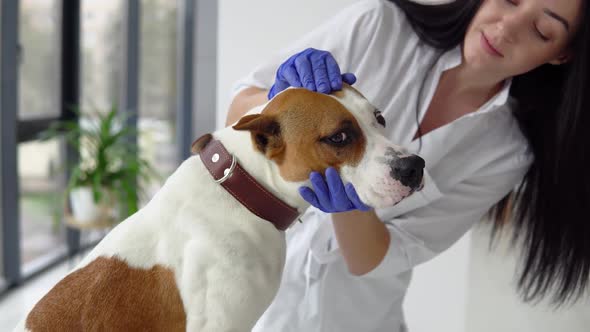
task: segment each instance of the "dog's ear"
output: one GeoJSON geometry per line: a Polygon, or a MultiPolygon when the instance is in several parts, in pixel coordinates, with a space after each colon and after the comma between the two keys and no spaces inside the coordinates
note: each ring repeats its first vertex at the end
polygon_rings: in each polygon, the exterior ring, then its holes
{"type": "Polygon", "coordinates": [[[284,148],[284,144],[281,135],[281,130],[279,122],[272,116],[261,114],[251,114],[241,118],[232,128],[236,130],[246,130],[251,131],[252,139],[257,149],[272,159],[277,157],[284,148]]]}
{"type": "Polygon", "coordinates": [[[209,133],[200,137],[193,142],[191,147],[191,151],[194,155],[198,153],[211,141],[213,137],[210,133],[209,133]]]}

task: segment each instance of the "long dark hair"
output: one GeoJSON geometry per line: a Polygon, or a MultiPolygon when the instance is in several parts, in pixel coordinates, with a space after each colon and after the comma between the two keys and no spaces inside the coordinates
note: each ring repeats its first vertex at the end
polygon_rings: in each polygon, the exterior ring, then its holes
{"type": "MultiPolygon", "coordinates": [[[[518,100],[518,107],[513,111],[534,155],[534,161],[520,184],[490,210],[489,215],[494,223],[492,238],[510,220],[514,231],[512,238],[513,244],[520,242],[523,248],[518,287],[524,301],[538,300],[552,293],[552,303],[559,304],[578,299],[587,290],[590,273],[590,174],[590,108],[590,27],[588,13],[589,6],[584,0],[581,24],[570,45],[574,55],[568,63],[556,66],[546,64],[526,73],[513,78],[510,95],[518,100]]],[[[456,0],[450,3],[435,5],[425,5],[405,0],[389,0],[401,8],[421,40],[442,51],[449,50],[462,43],[470,23],[483,0],[456,0]]]]}

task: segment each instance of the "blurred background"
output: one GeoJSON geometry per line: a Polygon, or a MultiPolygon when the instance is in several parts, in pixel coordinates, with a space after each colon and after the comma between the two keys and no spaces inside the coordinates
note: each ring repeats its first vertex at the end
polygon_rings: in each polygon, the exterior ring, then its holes
{"type": "MultiPolygon", "coordinates": [[[[288,1],[254,0],[0,0],[0,136],[1,182],[0,201],[0,331],[10,331],[29,309],[90,249],[110,230],[110,224],[92,222],[82,223],[71,213],[66,194],[73,179],[82,185],[85,180],[74,171],[75,165],[92,168],[95,152],[86,143],[93,137],[67,136],[70,132],[62,130],[40,140],[57,123],[76,123],[79,130],[100,127],[114,110],[117,117],[109,131],[133,128],[119,147],[137,163],[153,170],[152,177],[130,172],[138,179],[123,188],[143,188],[129,193],[130,202],[142,206],[189,153],[194,139],[223,125],[229,103],[232,84],[276,51],[315,27],[347,5],[360,0],[288,1]]],[[[590,303],[586,298],[567,307],[553,308],[548,303],[528,304],[522,302],[516,293],[515,272],[518,267],[518,248],[510,250],[507,238],[501,238],[495,247],[489,248],[489,226],[483,221],[453,247],[435,259],[416,268],[404,307],[411,332],[587,331],[590,324],[590,303]]],[[[113,157],[113,169],[124,163],[120,157],[113,157]]],[[[113,188],[124,185],[113,181],[113,188]]]]}

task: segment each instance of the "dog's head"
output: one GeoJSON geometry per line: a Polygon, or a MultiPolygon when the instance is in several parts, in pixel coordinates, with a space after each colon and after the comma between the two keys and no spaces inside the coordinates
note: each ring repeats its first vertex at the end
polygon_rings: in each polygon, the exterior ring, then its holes
{"type": "Polygon", "coordinates": [[[344,182],[351,182],[355,187],[362,201],[374,207],[384,207],[394,205],[422,186],[424,162],[419,156],[408,155],[404,149],[388,141],[382,133],[386,123],[379,111],[366,100],[357,90],[345,84],[342,90],[329,95],[314,92],[299,88],[291,88],[282,92],[269,101],[260,114],[252,114],[244,116],[232,127],[236,130],[250,130],[253,146],[277,165],[282,178],[290,182],[306,182],[311,171],[323,172],[330,166],[338,170],[344,182]]]}

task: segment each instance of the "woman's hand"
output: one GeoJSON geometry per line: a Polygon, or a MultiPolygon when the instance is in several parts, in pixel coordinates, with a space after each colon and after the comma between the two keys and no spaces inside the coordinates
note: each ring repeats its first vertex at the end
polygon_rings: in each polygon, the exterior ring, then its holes
{"type": "Polygon", "coordinates": [[[343,81],[348,84],[352,85],[356,80],[355,74],[349,73],[341,74],[339,66],[330,52],[309,48],[292,56],[279,66],[276,75],[275,82],[269,91],[268,95],[268,99],[270,99],[283,90],[291,86],[296,87],[303,87],[310,90],[328,94],[334,91],[341,90],[343,81]]]}
{"type": "Polygon", "coordinates": [[[303,199],[312,205],[324,212],[331,213],[343,212],[355,210],[368,211],[372,208],[363,203],[358,196],[354,187],[350,182],[344,185],[337,171],[334,168],[330,167],[325,170],[326,177],[326,181],[319,172],[312,172],[310,175],[310,180],[313,186],[313,190],[308,187],[303,186],[299,188],[299,192],[303,199]]]}

